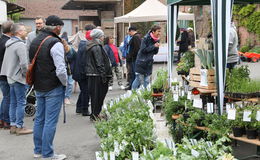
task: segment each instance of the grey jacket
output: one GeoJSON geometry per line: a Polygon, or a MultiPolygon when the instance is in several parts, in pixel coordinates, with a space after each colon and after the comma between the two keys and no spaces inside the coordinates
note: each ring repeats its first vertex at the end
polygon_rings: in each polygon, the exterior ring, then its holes
{"type": "Polygon", "coordinates": [[[24,84],[26,84],[26,80],[25,78],[28,66],[28,55],[26,45],[24,41],[17,37],[11,37],[6,43],[6,49],[2,65],[1,74],[6,76],[17,82],[24,84]]]}
{"type": "Polygon", "coordinates": [[[238,47],[238,36],[236,30],[234,26],[233,25],[230,29],[229,39],[228,52],[227,63],[233,63],[238,62],[239,59],[237,47],[238,47]]]}
{"type": "Polygon", "coordinates": [[[36,31],[34,31],[30,32],[27,36],[27,39],[26,44],[28,51],[30,49],[30,45],[31,43],[36,37],[37,36],[36,31]]]}

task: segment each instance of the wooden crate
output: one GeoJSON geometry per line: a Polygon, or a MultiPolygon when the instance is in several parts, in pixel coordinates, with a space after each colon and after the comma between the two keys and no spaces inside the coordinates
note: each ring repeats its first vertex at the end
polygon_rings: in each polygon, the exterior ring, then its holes
{"type": "Polygon", "coordinates": [[[190,86],[197,88],[208,89],[208,90],[212,90],[216,89],[215,80],[215,70],[213,69],[208,70],[207,74],[208,74],[207,76],[208,86],[202,86],[200,85],[201,77],[201,72],[199,68],[191,68],[190,71],[190,79],[189,83],[190,81],[190,86]]]}

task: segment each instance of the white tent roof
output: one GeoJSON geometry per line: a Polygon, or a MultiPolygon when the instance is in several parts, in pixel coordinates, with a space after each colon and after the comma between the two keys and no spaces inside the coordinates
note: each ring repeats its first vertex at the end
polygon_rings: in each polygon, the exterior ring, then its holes
{"type": "MultiPolygon", "coordinates": [[[[166,21],[167,19],[167,6],[157,0],[147,0],[144,2],[138,7],[132,11],[127,14],[120,17],[115,17],[114,19],[114,23],[127,23],[138,22],[157,21],[166,21]]],[[[178,16],[178,19],[181,20],[194,20],[194,14],[184,13],[180,12],[178,16]]]]}

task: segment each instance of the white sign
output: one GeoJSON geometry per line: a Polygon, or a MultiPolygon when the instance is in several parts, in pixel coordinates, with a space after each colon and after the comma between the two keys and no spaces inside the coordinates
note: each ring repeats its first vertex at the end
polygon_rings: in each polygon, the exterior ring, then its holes
{"type": "Polygon", "coordinates": [[[114,152],[110,152],[110,160],[115,160],[115,153],[114,152]]]}
{"type": "Polygon", "coordinates": [[[256,120],[259,121],[260,121],[260,111],[257,111],[256,120]]]}
{"type": "Polygon", "coordinates": [[[144,155],[147,155],[146,147],[143,147],[143,151],[144,155]]]}
{"type": "Polygon", "coordinates": [[[101,152],[96,152],[96,160],[102,160],[101,152]]]}
{"type": "Polygon", "coordinates": [[[207,69],[201,69],[201,78],[200,85],[203,86],[208,86],[207,75],[207,69]]]}
{"type": "Polygon", "coordinates": [[[120,151],[119,150],[119,143],[116,141],[114,141],[114,151],[115,155],[117,155],[118,156],[120,151]]]}
{"type": "Polygon", "coordinates": [[[226,103],[226,110],[227,114],[230,108],[231,108],[231,104],[230,103],[226,103]]]}
{"type": "Polygon", "coordinates": [[[106,152],[104,152],[104,160],[108,160],[108,153],[106,152]]]}
{"type": "Polygon", "coordinates": [[[191,153],[194,157],[198,158],[200,154],[199,152],[193,149],[192,148],[191,153]]]}
{"type": "Polygon", "coordinates": [[[245,110],[243,114],[243,121],[250,122],[251,121],[251,117],[250,116],[252,112],[252,111],[245,110]]]}
{"type": "Polygon", "coordinates": [[[137,152],[132,152],[132,160],[139,160],[139,153],[137,152]]]}
{"type": "Polygon", "coordinates": [[[197,98],[199,99],[194,99],[193,102],[193,106],[197,108],[202,108],[203,107],[202,100],[201,98],[197,98]]]}
{"type": "Polygon", "coordinates": [[[179,97],[177,93],[174,93],[173,96],[174,101],[178,101],[179,99],[179,97]]]}
{"type": "Polygon", "coordinates": [[[213,113],[214,112],[213,107],[214,106],[213,103],[207,103],[207,113],[213,113]]]}
{"type": "Polygon", "coordinates": [[[231,109],[231,107],[228,111],[228,117],[226,117],[230,120],[235,120],[236,114],[236,109],[231,109]]]}
{"type": "Polygon", "coordinates": [[[191,91],[188,91],[187,98],[187,99],[191,100],[191,91]]]}

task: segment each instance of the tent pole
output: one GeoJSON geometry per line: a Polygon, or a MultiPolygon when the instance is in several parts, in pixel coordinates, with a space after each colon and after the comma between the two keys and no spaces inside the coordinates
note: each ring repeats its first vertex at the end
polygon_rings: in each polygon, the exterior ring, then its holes
{"type": "Polygon", "coordinates": [[[117,45],[117,40],[116,31],[117,31],[116,27],[116,23],[114,23],[114,31],[113,35],[114,39],[115,39],[114,44],[117,45]]]}
{"type": "Polygon", "coordinates": [[[196,39],[197,41],[196,34],[196,29],[195,16],[193,20],[194,31],[195,43],[195,47],[197,47],[197,46],[196,39]]]}

